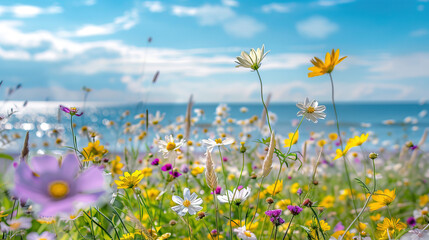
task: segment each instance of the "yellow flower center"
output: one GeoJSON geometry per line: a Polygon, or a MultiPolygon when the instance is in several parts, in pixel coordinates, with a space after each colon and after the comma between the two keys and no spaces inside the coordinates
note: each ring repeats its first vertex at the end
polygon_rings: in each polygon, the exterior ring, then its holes
{"type": "Polygon", "coordinates": [[[183,206],[188,207],[192,204],[191,203],[189,200],[184,200],[183,202],[183,206]]]}
{"type": "Polygon", "coordinates": [[[12,230],[16,230],[20,227],[21,223],[19,222],[15,222],[10,224],[10,227],[12,230]]]}
{"type": "Polygon", "coordinates": [[[39,238],[39,240],[49,240],[46,238],[39,238]]]}
{"type": "Polygon", "coordinates": [[[69,187],[67,183],[63,181],[53,181],[49,186],[49,193],[53,198],[57,199],[61,199],[65,197],[69,192],[69,187]]]}
{"type": "Polygon", "coordinates": [[[307,108],[307,112],[310,113],[314,113],[315,109],[315,108],[311,106],[307,108]]]}
{"type": "Polygon", "coordinates": [[[153,126],[154,125],[156,125],[160,122],[157,120],[156,120],[152,121],[153,126]]]}
{"type": "Polygon", "coordinates": [[[216,144],[221,144],[222,143],[222,139],[220,138],[216,139],[215,140],[216,144]]]}
{"type": "Polygon", "coordinates": [[[423,215],[427,215],[429,212],[429,211],[425,210],[422,210],[421,213],[423,215]]]}
{"type": "Polygon", "coordinates": [[[246,237],[251,237],[251,235],[250,231],[245,231],[244,233],[246,237]]]}
{"type": "Polygon", "coordinates": [[[174,150],[176,148],[176,144],[173,142],[169,142],[166,147],[167,150],[170,151],[174,150]]]}

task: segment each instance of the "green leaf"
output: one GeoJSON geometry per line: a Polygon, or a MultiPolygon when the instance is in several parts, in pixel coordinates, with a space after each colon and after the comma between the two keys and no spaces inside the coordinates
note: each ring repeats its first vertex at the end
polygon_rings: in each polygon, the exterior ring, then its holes
{"type": "Polygon", "coordinates": [[[371,192],[365,183],[361,180],[357,178],[354,179],[358,182],[359,186],[360,184],[361,186],[366,192],[366,193],[370,193],[371,192]]]}
{"type": "Polygon", "coordinates": [[[0,158],[9,160],[13,161],[14,159],[12,156],[4,153],[0,153],[0,158]]]}

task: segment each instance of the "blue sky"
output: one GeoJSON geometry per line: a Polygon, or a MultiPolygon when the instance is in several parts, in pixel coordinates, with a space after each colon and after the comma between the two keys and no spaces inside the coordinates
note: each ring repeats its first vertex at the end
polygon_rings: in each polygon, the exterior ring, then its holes
{"type": "Polygon", "coordinates": [[[429,0],[332,0],[292,1],[242,1],[230,0],[208,1],[113,1],[102,0],[52,1],[1,1],[0,11],[0,69],[4,87],[22,83],[23,87],[13,98],[19,100],[45,100],[74,101],[83,99],[82,86],[93,88],[88,100],[97,101],[126,102],[146,100],[154,102],[186,102],[192,93],[196,102],[259,102],[259,84],[256,74],[245,69],[236,69],[234,59],[243,50],[265,46],[270,52],[262,65],[261,72],[265,93],[272,93],[272,101],[279,102],[301,101],[306,96],[323,101],[330,100],[330,88],[328,76],[307,78],[309,60],[314,56],[324,57],[325,53],[333,48],[340,48],[340,56],[348,55],[347,59],[338,66],[333,74],[337,89],[336,93],[338,101],[414,101],[426,98],[429,85],[429,0]],[[150,84],[156,71],[161,71],[156,84],[150,84]],[[153,41],[148,43],[149,36],[153,41]]]}

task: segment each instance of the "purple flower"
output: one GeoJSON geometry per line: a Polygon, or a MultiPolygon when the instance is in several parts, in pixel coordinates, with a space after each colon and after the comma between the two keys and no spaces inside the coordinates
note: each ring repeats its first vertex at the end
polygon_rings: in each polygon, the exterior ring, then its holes
{"type": "Polygon", "coordinates": [[[181,173],[176,170],[174,171],[170,171],[169,174],[175,178],[176,178],[182,175],[181,173]]]}
{"type": "Polygon", "coordinates": [[[226,162],[228,161],[228,158],[227,157],[223,157],[223,161],[226,162]]]}
{"type": "MultiPolygon", "coordinates": [[[[222,187],[218,186],[217,186],[215,190],[215,194],[218,195],[221,193],[222,187]]],[[[210,193],[213,194],[213,192],[210,193]]]]}
{"type": "Polygon", "coordinates": [[[416,221],[414,217],[409,217],[407,220],[407,224],[412,227],[414,227],[416,225],[416,221]]]}
{"type": "Polygon", "coordinates": [[[410,150],[414,150],[418,148],[418,146],[416,145],[414,145],[409,148],[410,150]]]}
{"type": "Polygon", "coordinates": [[[282,214],[282,210],[280,209],[276,209],[274,210],[269,210],[265,212],[266,215],[271,217],[270,220],[271,222],[277,226],[281,225],[286,222],[284,220],[279,216],[282,214]]]}
{"type": "Polygon", "coordinates": [[[183,166],[182,164],[181,171],[186,174],[187,173],[189,172],[189,168],[185,163],[183,166]]]}
{"type": "Polygon", "coordinates": [[[68,108],[62,105],[60,105],[60,108],[63,112],[68,113],[72,116],[76,115],[77,116],[81,116],[83,113],[84,112],[78,113],[78,109],[75,107],[68,108]]]}
{"type": "Polygon", "coordinates": [[[303,191],[300,187],[297,191],[297,194],[300,196],[303,192],[303,191]]]}
{"type": "Polygon", "coordinates": [[[237,190],[240,190],[244,188],[242,185],[239,185],[237,188],[237,190]]]}
{"type": "Polygon", "coordinates": [[[303,209],[301,207],[292,205],[288,205],[290,206],[287,206],[288,210],[294,215],[296,215],[300,214],[300,213],[303,209]]]}
{"type": "Polygon", "coordinates": [[[31,160],[31,168],[27,163],[23,162],[17,167],[15,177],[15,187],[12,193],[24,201],[29,200],[41,206],[40,216],[55,216],[59,213],[74,213],[74,204],[90,204],[96,202],[104,192],[104,182],[103,171],[97,167],[89,167],[85,172],[80,173],[79,161],[74,154],[69,154],[64,157],[61,166],[55,157],[46,155],[33,157],[31,160]]]}
{"type": "Polygon", "coordinates": [[[345,228],[341,222],[339,222],[335,225],[334,230],[334,232],[344,230],[345,228]]]}
{"type": "Polygon", "coordinates": [[[159,165],[159,161],[160,162],[158,158],[155,158],[151,163],[151,165],[155,166],[159,165]]]}
{"type": "Polygon", "coordinates": [[[172,165],[169,163],[166,164],[161,167],[161,170],[165,172],[166,171],[168,171],[172,169],[172,165]]]}
{"type": "Polygon", "coordinates": [[[288,176],[288,180],[291,180],[292,178],[292,176],[288,176]]]}

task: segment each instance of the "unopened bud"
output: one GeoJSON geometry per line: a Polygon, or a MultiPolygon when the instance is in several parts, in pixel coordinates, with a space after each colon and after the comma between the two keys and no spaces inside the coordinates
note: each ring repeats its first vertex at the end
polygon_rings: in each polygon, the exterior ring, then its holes
{"type": "Polygon", "coordinates": [[[374,160],[374,159],[378,158],[378,154],[376,153],[370,153],[369,156],[370,159],[374,160]]]}
{"type": "Polygon", "coordinates": [[[306,198],[302,204],[304,206],[311,207],[313,203],[312,203],[310,199],[307,198],[307,200],[306,198]]]}
{"type": "Polygon", "coordinates": [[[274,199],[272,197],[268,197],[266,200],[266,202],[270,205],[274,203],[274,199]]]}
{"type": "Polygon", "coordinates": [[[172,220],[168,223],[172,226],[173,226],[177,224],[178,223],[174,220],[172,220]]]}

